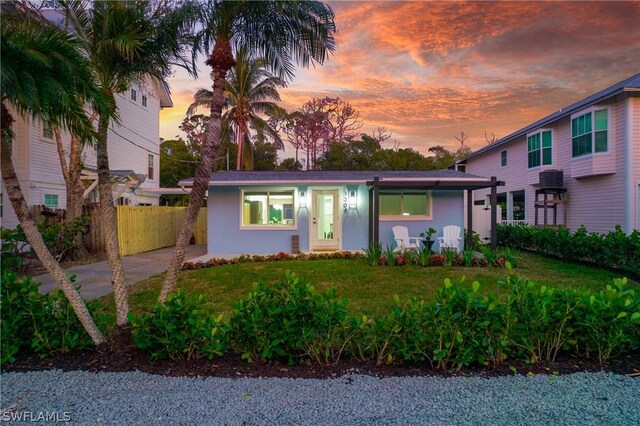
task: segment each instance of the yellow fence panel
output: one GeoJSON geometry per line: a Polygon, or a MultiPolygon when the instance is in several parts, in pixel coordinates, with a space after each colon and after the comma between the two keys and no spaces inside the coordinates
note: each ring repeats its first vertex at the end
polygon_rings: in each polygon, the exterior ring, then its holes
{"type": "MultiPolygon", "coordinates": [[[[117,222],[120,252],[124,256],[148,251],[175,245],[185,214],[185,207],[152,206],[117,206],[117,222]]],[[[195,244],[207,244],[207,208],[201,208],[194,230],[195,244]]]]}

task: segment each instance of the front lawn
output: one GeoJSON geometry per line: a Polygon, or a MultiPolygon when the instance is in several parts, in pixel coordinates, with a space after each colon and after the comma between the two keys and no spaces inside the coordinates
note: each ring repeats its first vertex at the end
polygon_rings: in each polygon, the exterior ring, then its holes
{"type": "MultiPolygon", "coordinates": [[[[216,310],[228,316],[233,305],[250,291],[252,282],[275,282],[288,270],[309,277],[315,286],[322,289],[336,286],[339,296],[349,299],[350,313],[363,313],[374,317],[389,311],[389,306],[393,305],[393,296],[397,294],[403,300],[414,297],[428,301],[433,300],[435,290],[447,278],[454,280],[464,277],[468,287],[475,280],[480,281],[482,288],[488,291],[497,289],[497,281],[504,279],[507,270],[500,267],[481,268],[404,266],[400,267],[371,267],[362,259],[350,260],[333,259],[327,260],[281,261],[277,262],[247,263],[220,266],[181,273],[178,286],[189,294],[203,294],[216,310]]],[[[596,290],[603,288],[621,275],[610,271],[546,258],[532,253],[521,253],[521,258],[514,273],[545,285],[562,289],[581,288],[596,290]]],[[[129,287],[131,310],[137,312],[151,308],[158,296],[164,275],[159,275],[129,287]]],[[[114,323],[113,296],[107,296],[100,299],[104,316],[100,322],[106,325],[114,323]]]]}

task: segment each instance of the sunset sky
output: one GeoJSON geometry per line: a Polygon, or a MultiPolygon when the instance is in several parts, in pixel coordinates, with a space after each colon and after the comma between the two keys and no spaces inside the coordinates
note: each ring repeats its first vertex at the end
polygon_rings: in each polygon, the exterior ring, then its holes
{"type": "MultiPolygon", "coordinates": [[[[292,111],[312,97],[337,96],[350,103],[360,112],[368,133],[381,125],[387,128],[401,147],[411,147],[426,155],[429,147],[439,145],[455,150],[459,145],[455,138],[463,130],[469,137],[466,143],[475,150],[485,144],[485,131],[502,137],[555,111],[640,71],[640,2],[454,2],[330,2],[336,14],[336,51],[323,66],[308,70],[298,69],[295,80],[281,92],[282,106],[292,111]]],[[[202,60],[198,81],[179,71],[169,80],[175,107],[161,112],[160,136],[168,140],[179,134],[178,126],[196,89],[212,85],[202,60]]]]}

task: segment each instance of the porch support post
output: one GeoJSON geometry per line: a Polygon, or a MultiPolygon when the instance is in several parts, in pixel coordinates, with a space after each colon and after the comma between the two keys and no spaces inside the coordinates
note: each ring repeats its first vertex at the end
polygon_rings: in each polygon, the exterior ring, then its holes
{"type": "Polygon", "coordinates": [[[491,178],[491,193],[490,198],[491,210],[490,214],[491,228],[491,249],[495,250],[497,247],[497,179],[494,175],[491,178]]]}
{"type": "Polygon", "coordinates": [[[373,194],[373,187],[372,187],[368,189],[369,200],[369,204],[368,206],[369,210],[368,225],[368,240],[370,244],[376,241],[374,240],[373,223],[374,219],[373,217],[374,213],[373,194]]]}
{"type": "Polygon", "coordinates": [[[373,186],[373,203],[374,207],[373,222],[373,236],[374,242],[380,242],[379,229],[379,177],[374,177],[373,186]]]}
{"type": "Polygon", "coordinates": [[[473,194],[472,190],[467,190],[467,239],[465,243],[465,250],[471,250],[473,246],[473,218],[472,220],[473,212],[473,194]]]}

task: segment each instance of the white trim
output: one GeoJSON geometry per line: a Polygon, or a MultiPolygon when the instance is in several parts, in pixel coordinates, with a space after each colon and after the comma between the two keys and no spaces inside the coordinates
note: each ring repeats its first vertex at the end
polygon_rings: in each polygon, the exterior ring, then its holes
{"type": "Polygon", "coordinates": [[[635,229],[640,230],[640,180],[636,181],[636,224],[635,229]]]}
{"type": "Polygon", "coordinates": [[[343,237],[342,232],[342,218],[343,220],[341,201],[341,196],[344,190],[343,186],[335,187],[308,187],[306,191],[311,193],[308,224],[309,232],[309,250],[341,250],[343,237]],[[317,207],[315,202],[316,198],[315,195],[319,192],[330,192],[334,197],[334,217],[333,240],[328,240],[324,243],[319,242],[314,231],[318,232],[312,221],[315,216],[317,207]]]}
{"type": "Polygon", "coordinates": [[[527,150],[527,170],[535,170],[546,166],[551,168],[554,164],[554,156],[555,152],[554,147],[555,143],[555,133],[553,128],[540,128],[535,131],[530,132],[525,135],[525,142],[527,150]],[[529,167],[528,158],[528,154],[533,151],[529,151],[528,142],[528,138],[537,134],[540,134],[540,164],[537,166],[529,167]],[[544,147],[543,144],[543,132],[551,132],[551,164],[543,164],[544,155],[543,154],[544,147]]]}
{"type": "MultiPolygon", "coordinates": [[[[624,172],[625,188],[624,217],[624,230],[629,235],[633,230],[632,200],[634,192],[633,183],[633,139],[632,135],[633,129],[633,98],[629,96],[626,100],[625,115],[625,130],[623,143],[625,144],[624,172]]],[[[640,191],[636,190],[636,197],[640,197],[640,191]]],[[[636,209],[640,201],[636,199],[636,209]]],[[[640,224],[636,223],[636,226],[640,229],[640,224]]],[[[637,222],[638,211],[636,212],[636,222],[637,222]]]]}
{"type": "Polygon", "coordinates": [[[298,209],[299,200],[298,191],[296,187],[252,187],[248,190],[253,191],[278,192],[283,191],[293,191],[293,213],[294,217],[292,225],[267,224],[261,225],[256,224],[248,225],[244,225],[243,217],[244,207],[244,192],[246,188],[239,188],[239,230],[242,231],[248,230],[259,231],[298,230],[298,209]]]}
{"type": "Polygon", "coordinates": [[[570,159],[572,160],[590,157],[590,156],[607,155],[611,153],[611,134],[612,130],[611,115],[611,110],[610,105],[600,106],[593,105],[576,113],[571,114],[569,124],[571,147],[571,155],[570,159]],[[591,113],[591,125],[592,129],[591,132],[591,153],[577,156],[573,156],[573,127],[572,122],[573,120],[589,113],[591,113]],[[596,131],[595,126],[595,112],[607,110],[607,151],[595,152],[595,148],[596,140],[595,135],[596,131]]]}

